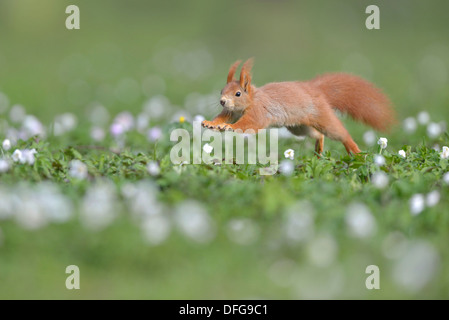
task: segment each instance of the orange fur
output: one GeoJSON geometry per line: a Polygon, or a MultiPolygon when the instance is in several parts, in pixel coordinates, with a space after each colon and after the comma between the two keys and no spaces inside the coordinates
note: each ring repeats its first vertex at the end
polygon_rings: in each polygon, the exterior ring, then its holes
{"type": "Polygon", "coordinates": [[[233,64],[228,74],[228,82],[221,93],[221,102],[224,110],[212,121],[204,121],[203,126],[213,129],[224,130],[240,130],[244,131],[251,129],[256,131],[270,126],[285,127],[296,135],[307,135],[317,140],[315,150],[319,155],[323,150],[324,136],[342,142],[348,153],[360,153],[359,148],[334,112],[336,110],[347,113],[356,120],[361,121],[379,130],[387,130],[395,121],[394,114],[389,100],[376,86],[361,78],[353,75],[341,73],[321,75],[309,81],[301,82],[297,81],[270,83],[258,88],[251,84],[252,78],[250,72],[254,60],[249,59],[242,67],[239,81],[234,81],[234,75],[240,61],[233,64]],[[235,123],[230,123],[233,118],[239,118],[235,123]]]}
{"type": "Polygon", "coordinates": [[[229,83],[234,80],[234,77],[236,70],[240,64],[241,62],[241,60],[238,60],[231,66],[227,77],[227,83],[229,83]]]}
{"type": "Polygon", "coordinates": [[[347,113],[356,120],[360,121],[378,130],[383,131],[387,130],[395,123],[395,117],[389,99],[377,88],[369,82],[359,77],[353,75],[343,73],[329,74],[317,77],[310,82],[326,95],[328,103],[334,108],[342,112],[347,113]]]}
{"type": "Polygon", "coordinates": [[[251,85],[250,87],[251,80],[251,76],[250,72],[252,68],[253,64],[253,60],[252,58],[248,60],[247,60],[242,67],[240,77],[240,85],[244,90],[244,91],[251,95],[251,85]]]}

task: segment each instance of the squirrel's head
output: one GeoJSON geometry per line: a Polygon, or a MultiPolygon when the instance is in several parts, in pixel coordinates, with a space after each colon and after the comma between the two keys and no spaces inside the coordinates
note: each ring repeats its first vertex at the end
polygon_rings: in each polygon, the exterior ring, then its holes
{"type": "Polygon", "coordinates": [[[221,92],[220,104],[226,109],[230,111],[242,111],[251,104],[252,96],[254,88],[251,84],[251,76],[250,72],[253,64],[253,59],[251,58],[244,63],[241,71],[239,80],[235,80],[234,77],[236,70],[241,62],[240,60],[234,63],[230,68],[227,78],[227,83],[221,92]]]}

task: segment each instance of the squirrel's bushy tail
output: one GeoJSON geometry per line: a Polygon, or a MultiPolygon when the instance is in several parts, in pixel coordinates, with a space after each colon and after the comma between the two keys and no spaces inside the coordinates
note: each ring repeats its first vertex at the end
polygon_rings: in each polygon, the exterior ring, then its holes
{"type": "Polygon", "coordinates": [[[386,131],[396,122],[394,112],[391,106],[390,100],[377,88],[369,82],[359,77],[353,75],[340,73],[334,74],[326,74],[318,77],[312,80],[310,83],[324,93],[330,105],[334,108],[344,113],[348,114],[353,118],[381,131],[386,131]]]}

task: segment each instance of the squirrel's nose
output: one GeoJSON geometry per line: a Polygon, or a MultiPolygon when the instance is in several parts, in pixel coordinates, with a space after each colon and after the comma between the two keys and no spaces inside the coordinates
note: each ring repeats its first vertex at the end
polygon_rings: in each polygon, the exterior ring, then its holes
{"type": "Polygon", "coordinates": [[[223,107],[225,105],[226,101],[226,100],[222,98],[221,100],[220,98],[220,103],[223,107]]]}

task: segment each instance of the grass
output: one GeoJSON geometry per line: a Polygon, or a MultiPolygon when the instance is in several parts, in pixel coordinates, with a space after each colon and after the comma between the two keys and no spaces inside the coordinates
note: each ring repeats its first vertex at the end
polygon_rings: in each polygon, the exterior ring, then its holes
{"type": "Polygon", "coordinates": [[[426,110],[434,123],[445,122],[449,116],[447,82],[448,53],[446,3],[442,1],[431,7],[418,1],[381,3],[381,30],[374,32],[364,30],[365,3],[359,1],[347,4],[304,2],[298,4],[273,2],[228,4],[197,1],[175,5],[109,2],[106,9],[101,3],[79,2],[83,19],[79,33],[64,30],[64,3],[4,0],[0,5],[0,90],[9,102],[0,99],[0,141],[22,131],[24,118],[14,122],[10,114],[16,104],[22,104],[27,115],[35,115],[43,124],[45,136],[24,135],[8,150],[1,149],[0,158],[7,159],[10,169],[0,175],[0,298],[80,299],[85,298],[213,299],[394,298],[447,298],[449,293],[448,226],[449,187],[446,181],[448,163],[433,146],[449,146],[447,130],[429,138],[426,125],[418,125],[416,131],[407,134],[401,122],[426,110]],[[395,103],[399,124],[390,134],[376,133],[374,145],[366,144],[362,138],[367,128],[348,119],[342,120],[364,153],[350,158],[341,144],[326,139],[324,155],[318,159],[313,152],[313,140],[279,139],[279,161],[284,161],[283,152],[290,148],[295,151],[293,175],[259,176],[260,165],[173,165],[170,160],[170,132],[177,127],[192,131],[191,120],[198,113],[209,119],[219,111],[218,95],[231,62],[255,55],[254,77],[256,86],[271,81],[306,79],[327,71],[347,71],[361,75],[385,89],[395,103]],[[126,109],[135,121],[149,115],[149,123],[115,137],[109,131],[115,116],[126,109]],[[77,264],[81,274],[81,290],[66,290],[65,267],[77,264]],[[380,290],[367,290],[365,268],[372,264],[380,267],[380,290]],[[76,125],[55,136],[55,118],[69,112],[77,119],[76,125]],[[12,162],[14,149],[36,149],[34,164],[12,162]],[[382,151],[386,164],[375,165],[378,137],[388,137],[388,147],[382,151]],[[86,165],[87,175],[76,179],[70,172],[75,159],[86,165]],[[150,128],[160,128],[162,137],[156,141],[148,138],[150,128]],[[91,137],[92,127],[104,130],[104,140],[91,137]],[[161,172],[151,175],[147,166],[155,160],[161,172]],[[389,181],[384,187],[375,182],[381,171],[389,181]],[[189,64],[180,66],[174,62],[188,59],[189,64]],[[406,159],[398,155],[400,149],[406,151],[406,159]],[[180,124],[179,117],[184,115],[188,121],[180,124]],[[203,61],[207,67],[191,67],[203,61]],[[424,208],[418,208],[423,194],[424,208]]]}
{"type": "MultiPolygon", "coordinates": [[[[40,184],[50,181],[68,198],[75,208],[70,219],[62,224],[53,222],[36,230],[26,231],[13,217],[2,221],[3,244],[2,248],[1,298],[252,298],[297,298],[320,297],[343,298],[363,297],[368,298],[413,297],[445,297],[447,283],[443,281],[447,263],[444,253],[447,249],[447,227],[449,219],[444,209],[447,205],[448,186],[442,180],[449,161],[440,157],[440,153],[423,145],[402,147],[407,153],[405,160],[389,147],[383,152],[386,162],[381,168],[374,164],[375,146],[359,156],[334,155],[328,150],[320,160],[312,155],[312,147],[291,138],[281,140],[280,151],[292,147],[296,151],[294,175],[259,176],[257,166],[224,165],[186,165],[180,174],[169,160],[170,141],[166,141],[169,131],[164,131],[164,138],[156,144],[136,143],[147,139],[133,131],[125,137],[136,144],[117,153],[108,150],[108,141],[100,143],[94,148],[58,147],[60,138],[20,141],[16,148],[34,148],[38,151],[34,165],[14,164],[9,172],[2,174],[3,195],[8,194],[7,186],[16,185],[16,190],[10,193],[23,192],[23,201],[30,201],[19,180],[38,189],[40,184]],[[141,189],[139,181],[152,181],[157,204],[164,206],[164,215],[170,219],[174,230],[159,245],[149,244],[142,229],[143,220],[134,216],[141,213],[129,201],[124,190],[132,184],[141,189]],[[83,203],[96,184],[103,179],[112,181],[114,206],[119,208],[112,224],[92,231],[82,218],[83,203]],[[417,292],[407,281],[403,286],[393,271],[408,252],[400,246],[413,247],[417,243],[429,246],[435,253],[435,261],[429,261],[431,277],[417,292]],[[177,214],[192,199],[201,204],[212,218],[214,237],[205,243],[179,229],[177,214]],[[363,203],[373,218],[366,231],[361,225],[358,236],[352,235],[348,215],[350,204],[363,203]],[[441,193],[441,201],[415,216],[410,213],[409,201],[415,193],[427,194],[435,189],[441,193]],[[364,289],[365,267],[371,264],[379,265],[382,273],[381,291],[375,292],[364,289]],[[81,290],[74,292],[65,289],[65,266],[75,264],[81,268],[81,290]],[[72,159],[78,159],[87,164],[88,176],[84,181],[71,177],[68,168],[72,159]],[[306,230],[297,225],[289,232],[288,225],[295,214],[311,213],[313,221],[306,230]],[[389,176],[388,186],[380,189],[371,182],[372,175],[380,170],[389,176]],[[153,159],[160,163],[160,174],[152,177],[145,166],[153,159]],[[233,232],[229,223],[236,220],[249,222],[250,226],[233,232]],[[336,281],[335,292],[326,290],[325,283],[332,283],[336,281]],[[317,284],[309,278],[319,274],[317,284]],[[245,233],[255,234],[245,240],[245,233]],[[322,252],[323,256],[316,256],[315,250],[322,252]]],[[[419,262],[403,272],[421,278],[419,262]]],[[[189,128],[189,124],[175,124],[171,126],[189,128]]],[[[440,143],[447,144],[447,137],[441,137],[440,143]]]]}

